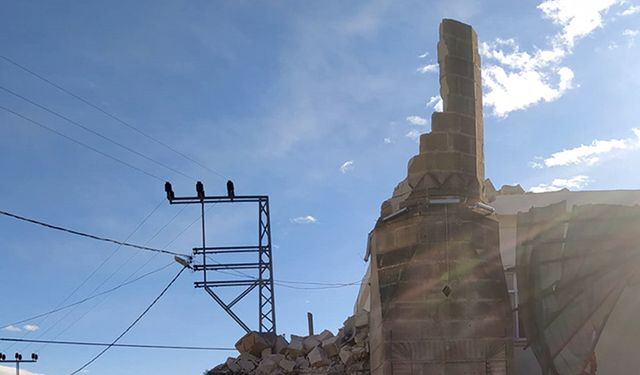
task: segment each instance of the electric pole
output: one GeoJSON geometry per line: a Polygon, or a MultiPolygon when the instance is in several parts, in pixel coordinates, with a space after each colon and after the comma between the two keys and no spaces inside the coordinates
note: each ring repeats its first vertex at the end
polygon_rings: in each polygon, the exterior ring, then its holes
{"type": "Polygon", "coordinates": [[[0,363],[15,363],[16,365],[16,375],[20,375],[20,363],[33,363],[37,362],[38,358],[38,356],[35,352],[31,354],[31,359],[25,359],[23,360],[22,354],[18,353],[15,353],[15,360],[8,360],[6,359],[6,355],[2,353],[0,353],[0,363]]]}

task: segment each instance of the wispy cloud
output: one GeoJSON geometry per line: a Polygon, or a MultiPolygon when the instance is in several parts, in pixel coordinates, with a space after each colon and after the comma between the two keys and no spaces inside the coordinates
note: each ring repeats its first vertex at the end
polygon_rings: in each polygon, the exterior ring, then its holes
{"type": "Polygon", "coordinates": [[[387,137],[385,137],[383,141],[384,141],[385,144],[391,144],[393,142],[391,138],[387,137]]]}
{"type": "Polygon", "coordinates": [[[627,46],[630,48],[634,46],[636,37],[640,34],[640,30],[634,29],[625,29],[622,34],[623,36],[627,38],[627,46]]]}
{"type": "Polygon", "coordinates": [[[426,51],[424,53],[418,56],[418,58],[422,58],[421,59],[428,57],[426,56],[429,56],[429,53],[430,52],[426,51]]]}
{"type": "Polygon", "coordinates": [[[422,133],[419,131],[415,129],[411,129],[405,136],[416,142],[418,142],[419,139],[422,133]]]}
{"type": "MultiPolygon", "coordinates": [[[[11,367],[5,366],[0,365],[0,375],[14,375],[16,371],[15,367],[11,367]]],[[[25,370],[21,368],[19,372],[23,375],[44,375],[40,373],[36,373],[25,370]]]]}
{"type": "Polygon", "coordinates": [[[584,175],[579,175],[574,177],[566,178],[557,178],[553,180],[550,184],[541,184],[534,186],[529,189],[530,192],[537,193],[556,191],[564,189],[574,190],[578,190],[582,189],[587,186],[590,181],[588,176],[584,175]]]}
{"type": "Polygon", "coordinates": [[[38,325],[34,324],[27,324],[23,326],[24,329],[29,332],[34,332],[40,329],[40,327],[38,325]]]}
{"type": "Polygon", "coordinates": [[[308,215],[304,216],[303,216],[292,218],[290,220],[291,222],[297,224],[312,224],[317,223],[317,219],[314,216],[308,215]]]}
{"type": "Polygon", "coordinates": [[[345,162],[340,166],[340,172],[344,174],[345,174],[351,171],[355,168],[353,159],[345,162]]]}
{"type": "Polygon", "coordinates": [[[436,111],[441,112],[443,111],[443,101],[439,94],[438,95],[430,97],[431,98],[427,101],[426,105],[428,108],[432,108],[436,111]]]}
{"type": "Polygon", "coordinates": [[[3,327],[2,330],[10,332],[20,332],[21,330],[21,328],[11,325],[10,325],[3,327]]]}
{"type": "Polygon", "coordinates": [[[636,5],[631,5],[622,11],[617,14],[623,16],[628,16],[636,14],[640,14],[640,6],[636,5]]]}
{"type": "Polygon", "coordinates": [[[577,147],[556,152],[545,158],[537,158],[529,164],[533,167],[553,167],[573,165],[592,165],[600,161],[603,156],[619,150],[627,150],[640,148],[640,128],[634,128],[632,131],[636,137],[623,139],[594,140],[588,145],[581,145],[577,147]]]}
{"type": "Polygon", "coordinates": [[[419,116],[414,115],[412,116],[408,116],[406,119],[410,124],[419,126],[423,126],[427,125],[428,121],[424,118],[419,116]]]}
{"type": "Polygon", "coordinates": [[[427,64],[417,69],[418,72],[421,73],[434,73],[438,72],[438,64],[427,64]]]}
{"type": "Polygon", "coordinates": [[[498,39],[489,43],[482,43],[480,51],[486,62],[483,72],[483,81],[487,90],[484,99],[485,105],[493,108],[493,114],[499,117],[505,117],[511,112],[524,109],[541,102],[550,102],[558,99],[573,87],[574,73],[569,67],[561,65],[565,58],[570,55],[576,42],[604,25],[603,16],[612,6],[622,4],[622,0],[553,0],[546,0],[538,5],[544,16],[563,28],[550,39],[550,46],[545,49],[537,49],[530,53],[521,50],[515,39],[498,39]]]}

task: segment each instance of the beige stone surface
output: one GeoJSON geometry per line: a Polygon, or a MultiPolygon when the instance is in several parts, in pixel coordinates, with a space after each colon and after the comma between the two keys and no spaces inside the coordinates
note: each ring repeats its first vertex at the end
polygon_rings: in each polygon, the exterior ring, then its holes
{"type": "Polygon", "coordinates": [[[330,364],[330,362],[326,353],[320,346],[316,346],[308,353],[307,358],[311,366],[318,367],[326,366],[330,364]]]}
{"type": "Polygon", "coordinates": [[[340,351],[339,356],[346,361],[357,359],[369,345],[371,374],[390,375],[396,374],[489,375],[492,368],[510,371],[509,359],[512,351],[511,310],[500,257],[498,225],[496,220],[472,209],[474,203],[484,200],[484,160],[480,60],[477,49],[477,36],[470,26],[451,20],[445,20],[441,23],[438,56],[444,112],[432,115],[432,132],[420,137],[420,153],[409,160],[406,183],[398,185],[393,197],[382,205],[380,217],[369,239],[369,251],[371,255],[370,288],[370,314],[366,331],[354,330],[354,341],[363,345],[340,351]]]}
{"type": "Polygon", "coordinates": [[[296,365],[296,362],[291,360],[283,359],[283,360],[279,362],[279,367],[283,369],[284,371],[289,372],[293,372],[294,369],[296,365]]]}

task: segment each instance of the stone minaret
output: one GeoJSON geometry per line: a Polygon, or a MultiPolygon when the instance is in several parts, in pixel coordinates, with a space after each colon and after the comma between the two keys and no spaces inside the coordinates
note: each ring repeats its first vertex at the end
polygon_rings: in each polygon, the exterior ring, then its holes
{"type": "Polygon", "coordinates": [[[396,187],[392,198],[383,203],[380,217],[370,237],[371,269],[371,308],[370,333],[371,371],[373,375],[460,375],[509,374],[512,349],[512,328],[511,309],[500,256],[498,224],[490,208],[483,203],[484,160],[481,76],[476,34],[470,26],[451,20],[443,20],[440,26],[440,40],[438,44],[438,59],[444,112],[435,112],[432,117],[432,132],[421,136],[419,154],[410,159],[407,178],[396,187]]]}

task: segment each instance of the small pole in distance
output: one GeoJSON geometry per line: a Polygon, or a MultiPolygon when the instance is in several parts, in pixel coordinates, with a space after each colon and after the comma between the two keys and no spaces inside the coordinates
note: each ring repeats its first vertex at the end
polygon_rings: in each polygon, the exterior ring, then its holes
{"type": "Polygon", "coordinates": [[[308,327],[309,335],[310,336],[314,335],[313,319],[313,315],[311,312],[307,312],[308,327]]]}

